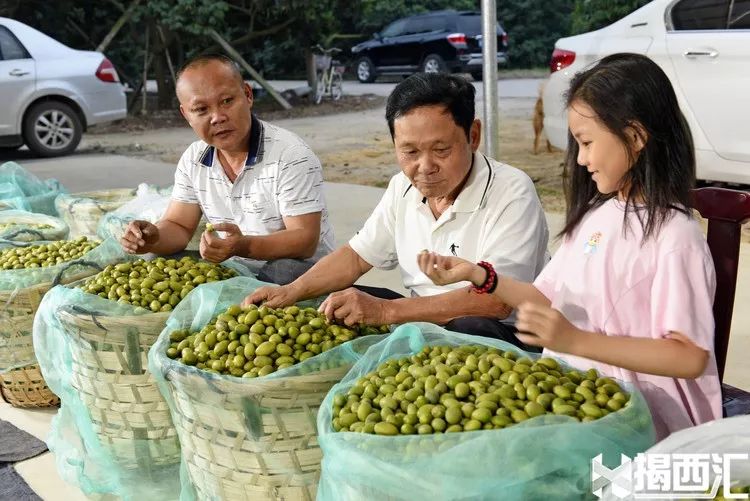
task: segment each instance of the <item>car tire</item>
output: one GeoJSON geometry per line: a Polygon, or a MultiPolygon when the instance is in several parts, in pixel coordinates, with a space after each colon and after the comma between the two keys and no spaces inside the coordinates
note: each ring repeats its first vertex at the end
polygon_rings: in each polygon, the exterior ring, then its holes
{"type": "Polygon", "coordinates": [[[436,54],[428,54],[424,59],[422,65],[422,71],[426,73],[447,73],[447,67],[442,57],[436,54]]]}
{"type": "Polygon", "coordinates": [[[475,81],[480,82],[478,81],[482,81],[483,77],[483,72],[481,71],[473,71],[475,72],[471,72],[471,75],[474,80],[475,81]]]}
{"type": "Polygon", "coordinates": [[[67,154],[75,150],[82,138],[83,126],[77,113],[71,106],[59,101],[50,100],[37,103],[26,112],[23,123],[23,136],[26,144],[32,152],[43,157],[53,157],[67,154]]]}
{"type": "Polygon", "coordinates": [[[375,67],[371,59],[367,57],[362,57],[357,61],[356,70],[358,80],[362,83],[370,83],[374,82],[377,77],[375,67]]]}

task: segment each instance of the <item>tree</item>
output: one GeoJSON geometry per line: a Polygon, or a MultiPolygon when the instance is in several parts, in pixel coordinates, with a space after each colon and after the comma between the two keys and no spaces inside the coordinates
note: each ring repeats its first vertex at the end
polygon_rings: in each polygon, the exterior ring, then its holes
{"type": "Polygon", "coordinates": [[[570,0],[507,0],[498,3],[498,19],[509,36],[509,65],[513,67],[528,68],[548,65],[551,54],[556,40],[569,34],[569,26],[572,7],[570,0]]]}
{"type": "Polygon", "coordinates": [[[576,0],[571,19],[571,34],[577,34],[600,29],[612,23],[629,14],[649,2],[651,0],[576,0]]]}

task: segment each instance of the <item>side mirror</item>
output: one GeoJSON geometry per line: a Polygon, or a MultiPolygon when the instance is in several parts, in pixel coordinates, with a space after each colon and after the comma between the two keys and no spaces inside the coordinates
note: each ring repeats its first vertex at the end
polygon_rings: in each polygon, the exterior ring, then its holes
{"type": "Polygon", "coordinates": [[[377,40],[381,40],[382,38],[381,34],[379,32],[375,32],[373,35],[373,38],[377,40]]]}

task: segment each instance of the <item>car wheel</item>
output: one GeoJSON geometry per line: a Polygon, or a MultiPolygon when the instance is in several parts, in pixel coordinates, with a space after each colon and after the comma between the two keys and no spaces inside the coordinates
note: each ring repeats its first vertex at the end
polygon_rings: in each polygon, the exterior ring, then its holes
{"type": "Polygon", "coordinates": [[[422,67],[422,71],[426,73],[443,73],[447,72],[447,68],[444,61],[439,55],[435,54],[431,54],[426,56],[423,62],[422,67]]]}
{"type": "Polygon", "coordinates": [[[31,151],[40,156],[49,157],[64,155],[73,151],[79,145],[83,131],[83,126],[79,117],[73,108],[66,104],[58,101],[43,101],[30,108],[25,115],[23,125],[23,134],[25,142],[31,151]]]}
{"type": "Polygon", "coordinates": [[[374,65],[370,59],[366,57],[363,57],[357,61],[357,77],[360,83],[373,83],[377,76],[374,65]]]}
{"type": "Polygon", "coordinates": [[[476,81],[482,81],[483,76],[483,72],[481,71],[473,71],[475,72],[471,72],[471,74],[472,78],[476,81]]]}

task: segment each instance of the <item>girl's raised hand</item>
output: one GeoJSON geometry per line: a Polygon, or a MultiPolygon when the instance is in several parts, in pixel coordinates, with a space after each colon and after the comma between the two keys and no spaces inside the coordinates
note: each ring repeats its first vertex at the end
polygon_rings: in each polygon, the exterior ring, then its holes
{"type": "Polygon", "coordinates": [[[485,273],[484,269],[475,264],[461,258],[453,256],[443,256],[427,250],[422,250],[417,256],[418,264],[422,272],[426,275],[437,285],[445,285],[465,281],[472,281],[478,270],[482,276],[477,285],[481,285],[485,273]]]}
{"type": "Polygon", "coordinates": [[[575,350],[573,346],[578,337],[580,331],[571,323],[565,317],[561,312],[551,307],[529,302],[524,302],[517,307],[517,316],[516,327],[519,331],[516,335],[519,340],[529,345],[538,346],[562,353],[570,353],[575,350]]]}

